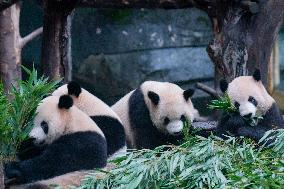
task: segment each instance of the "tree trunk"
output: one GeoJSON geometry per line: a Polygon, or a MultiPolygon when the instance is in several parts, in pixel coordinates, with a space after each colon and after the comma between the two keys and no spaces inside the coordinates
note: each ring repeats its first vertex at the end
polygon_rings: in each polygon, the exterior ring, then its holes
{"type": "Polygon", "coordinates": [[[3,167],[2,163],[4,163],[0,161],[0,188],[3,189],[5,188],[4,181],[3,167]]]}
{"type": "Polygon", "coordinates": [[[260,68],[264,84],[267,85],[268,81],[267,82],[268,65],[272,50],[272,48],[283,20],[284,14],[284,0],[275,0],[259,1],[259,3],[244,0],[242,1],[229,1],[225,3],[215,4],[211,11],[207,9],[208,14],[212,21],[214,33],[214,38],[210,43],[207,49],[209,55],[216,67],[216,88],[220,78],[226,78],[229,82],[236,77],[243,75],[250,75],[256,68],[260,68]]]}
{"type": "Polygon", "coordinates": [[[4,11],[0,12],[0,70],[1,74],[0,76],[3,83],[5,91],[8,93],[12,85],[15,85],[17,79],[21,79],[21,49],[18,44],[20,39],[19,28],[19,24],[20,6],[18,2],[12,6],[4,11]]]}
{"type": "Polygon", "coordinates": [[[51,79],[59,79],[60,77],[64,77],[64,81],[68,81],[71,80],[71,72],[72,68],[71,59],[71,27],[72,15],[71,13],[76,3],[51,1],[43,1],[44,11],[44,23],[43,36],[42,49],[41,68],[43,73],[51,79]]]}
{"type": "Polygon", "coordinates": [[[42,33],[42,28],[39,28],[23,38],[20,35],[19,23],[20,17],[20,8],[21,10],[20,2],[17,2],[9,8],[5,9],[4,11],[0,12],[0,77],[3,83],[5,92],[8,93],[11,89],[12,85],[16,86],[16,81],[21,79],[22,76],[21,71],[21,52],[23,47],[29,42],[42,33]]]}

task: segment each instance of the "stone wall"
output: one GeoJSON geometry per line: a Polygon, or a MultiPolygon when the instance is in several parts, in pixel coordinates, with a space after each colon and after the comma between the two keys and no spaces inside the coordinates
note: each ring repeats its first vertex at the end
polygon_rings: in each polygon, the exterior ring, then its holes
{"type": "MultiPolygon", "coordinates": [[[[212,80],[214,72],[213,66],[205,50],[208,43],[212,36],[210,22],[206,14],[199,10],[195,9],[171,10],[163,10],[159,9],[155,10],[98,10],[90,8],[76,9],[73,17],[72,40],[73,78],[83,84],[83,86],[101,98],[109,104],[112,104],[122,96],[138,86],[141,83],[146,80],[170,81],[178,84],[185,89],[192,85],[197,81],[212,85],[212,80]]],[[[21,17],[21,35],[25,35],[42,25],[42,8],[33,1],[24,1],[21,17]]],[[[30,66],[34,63],[36,67],[39,63],[41,50],[41,38],[38,38],[27,45],[23,51],[23,63],[30,66]]],[[[201,92],[197,92],[196,97],[204,96],[205,94],[201,92]]]]}
{"type": "MultiPolygon", "coordinates": [[[[73,73],[74,79],[80,81],[87,88],[111,104],[122,96],[135,88],[142,82],[146,80],[153,80],[174,82],[180,85],[185,89],[197,81],[206,82],[211,82],[213,77],[214,71],[213,66],[209,59],[205,49],[212,35],[210,22],[205,14],[199,10],[195,9],[171,10],[107,10],[85,9],[78,9],[75,13],[73,21],[73,28],[72,33],[73,39],[73,62],[74,68],[73,73]]],[[[195,96],[204,95],[200,93],[195,96]]]]}

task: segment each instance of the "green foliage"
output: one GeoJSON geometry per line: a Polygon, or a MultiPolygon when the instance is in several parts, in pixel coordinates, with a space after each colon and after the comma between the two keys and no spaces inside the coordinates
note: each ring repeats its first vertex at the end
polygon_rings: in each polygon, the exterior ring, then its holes
{"type": "Polygon", "coordinates": [[[219,138],[212,136],[207,139],[196,136],[191,136],[187,142],[180,146],[162,146],[152,150],[141,150],[128,153],[112,161],[117,167],[105,173],[103,177],[97,177],[90,175],[85,178],[79,188],[82,189],[122,188],[129,189],[139,188],[143,189],[150,188],[241,188],[282,188],[284,184],[284,168],[283,153],[278,150],[282,149],[284,137],[284,131],[278,131],[277,139],[272,148],[257,148],[256,144],[250,140],[243,139],[241,143],[232,137],[225,141],[219,138]],[[276,146],[282,144],[281,148],[276,146]]]}
{"type": "Polygon", "coordinates": [[[184,140],[187,141],[189,141],[190,137],[190,135],[189,131],[191,130],[191,125],[192,127],[191,122],[191,121],[187,119],[183,122],[183,128],[182,132],[184,136],[184,140]]]}
{"type": "MultiPolygon", "coordinates": [[[[226,92],[223,96],[216,100],[212,100],[211,102],[212,103],[208,105],[209,109],[215,109],[224,111],[224,112],[229,114],[232,113],[237,113],[238,111],[237,109],[232,102],[228,94],[226,92]]],[[[256,115],[256,116],[246,119],[245,117],[244,120],[251,126],[255,126],[257,125],[259,121],[263,119],[263,117],[261,116],[256,115]]]]}
{"type": "MultiPolygon", "coordinates": [[[[96,177],[96,175],[89,175],[83,181],[79,189],[90,189],[94,188],[99,189],[105,188],[120,189],[130,189],[139,188],[143,189],[152,188],[165,188],[169,189],[174,188],[234,188],[283,188],[284,184],[284,130],[271,131],[267,132],[260,142],[268,145],[270,148],[265,147],[258,144],[249,139],[244,138],[238,139],[231,137],[227,140],[223,140],[213,135],[208,138],[199,137],[187,132],[190,126],[189,122],[185,122],[183,132],[187,141],[179,146],[162,146],[152,150],[142,150],[130,152],[112,161],[117,166],[108,172],[104,172],[104,177],[96,177]]],[[[238,113],[227,93],[224,96],[217,100],[213,100],[208,108],[222,110],[228,113],[238,113]]],[[[256,117],[248,121],[254,126],[262,117],[256,117]]]]}
{"type": "Polygon", "coordinates": [[[17,87],[13,87],[11,94],[12,100],[9,102],[7,97],[4,93],[2,83],[0,86],[0,151],[0,159],[11,158],[14,156],[17,148],[20,143],[25,140],[32,127],[32,121],[35,115],[36,108],[39,103],[43,98],[54,90],[59,81],[49,82],[47,78],[39,77],[37,71],[34,69],[31,71],[24,67],[22,68],[26,71],[29,77],[28,77],[27,81],[17,81],[17,87]]]}
{"type": "Polygon", "coordinates": [[[237,112],[237,110],[235,106],[233,104],[228,94],[226,92],[223,97],[222,95],[219,99],[215,100],[213,100],[212,99],[211,104],[208,105],[208,108],[213,110],[214,109],[222,110],[228,113],[232,113],[237,112]]]}

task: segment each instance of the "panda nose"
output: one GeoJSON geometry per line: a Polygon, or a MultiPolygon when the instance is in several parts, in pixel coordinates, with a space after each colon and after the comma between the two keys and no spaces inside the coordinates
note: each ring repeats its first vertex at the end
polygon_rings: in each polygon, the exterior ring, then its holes
{"type": "Polygon", "coordinates": [[[250,113],[243,116],[245,118],[251,118],[252,114],[253,113],[250,113]]]}

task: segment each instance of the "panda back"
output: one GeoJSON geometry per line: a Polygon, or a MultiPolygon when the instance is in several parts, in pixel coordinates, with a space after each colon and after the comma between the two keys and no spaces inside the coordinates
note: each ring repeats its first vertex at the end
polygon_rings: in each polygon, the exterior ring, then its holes
{"type": "Polygon", "coordinates": [[[105,116],[102,115],[98,116],[91,116],[92,119],[102,131],[104,133],[107,143],[107,152],[108,156],[110,156],[117,152],[124,147],[125,147],[126,143],[125,145],[126,138],[123,125],[121,123],[118,119],[108,116],[105,116]]]}

